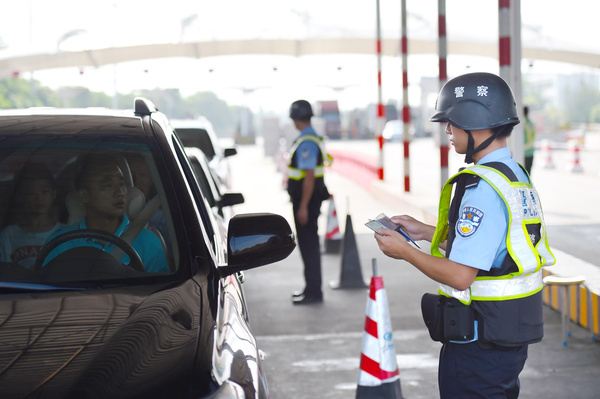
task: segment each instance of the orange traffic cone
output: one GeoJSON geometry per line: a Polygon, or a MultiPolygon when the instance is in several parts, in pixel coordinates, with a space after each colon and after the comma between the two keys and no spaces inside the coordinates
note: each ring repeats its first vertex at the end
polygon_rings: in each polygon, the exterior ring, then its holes
{"type": "Polygon", "coordinates": [[[363,399],[380,398],[391,399],[402,398],[399,371],[397,363],[387,299],[382,277],[376,275],[376,262],[373,258],[373,276],[371,280],[369,296],[367,300],[365,324],[363,336],[359,375],[356,399],[363,399]]]}
{"type": "Polygon", "coordinates": [[[337,216],[333,195],[330,194],[329,205],[329,209],[327,223],[327,229],[325,237],[325,253],[340,253],[341,240],[343,236],[340,231],[337,216]]]}

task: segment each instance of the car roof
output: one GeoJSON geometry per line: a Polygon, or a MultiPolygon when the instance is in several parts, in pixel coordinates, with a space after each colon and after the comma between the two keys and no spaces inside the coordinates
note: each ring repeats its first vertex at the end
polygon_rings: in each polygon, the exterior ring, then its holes
{"type": "Polygon", "coordinates": [[[386,125],[393,126],[397,125],[401,125],[403,122],[403,121],[398,119],[394,119],[386,122],[386,125]]]}
{"type": "Polygon", "coordinates": [[[0,127],[3,135],[18,134],[84,134],[88,133],[99,134],[113,134],[117,132],[121,135],[145,135],[140,119],[132,110],[127,111],[113,110],[102,108],[70,109],[55,108],[27,108],[29,109],[5,110],[0,111],[0,127]]]}
{"type": "Polygon", "coordinates": [[[197,118],[183,119],[168,119],[174,129],[178,128],[182,129],[185,128],[196,128],[201,129],[212,130],[213,128],[212,124],[206,117],[202,116],[198,116],[197,118]]]}

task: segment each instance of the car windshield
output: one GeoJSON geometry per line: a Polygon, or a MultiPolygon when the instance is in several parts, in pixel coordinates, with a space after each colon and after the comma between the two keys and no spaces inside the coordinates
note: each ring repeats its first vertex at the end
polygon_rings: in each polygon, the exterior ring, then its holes
{"type": "Polygon", "coordinates": [[[36,283],[56,286],[65,283],[97,282],[149,277],[174,273],[177,248],[175,244],[173,222],[169,212],[167,193],[171,191],[163,187],[161,176],[160,154],[146,137],[135,138],[85,135],[49,135],[2,136],[0,148],[0,283],[36,283]]]}

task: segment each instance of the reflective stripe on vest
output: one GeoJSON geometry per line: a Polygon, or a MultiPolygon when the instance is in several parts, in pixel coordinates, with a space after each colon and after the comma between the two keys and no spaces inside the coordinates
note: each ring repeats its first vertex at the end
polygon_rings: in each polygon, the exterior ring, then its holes
{"type": "Polygon", "coordinates": [[[466,304],[470,304],[471,300],[488,301],[497,301],[515,299],[521,298],[532,295],[540,291],[543,287],[542,278],[542,270],[532,274],[516,276],[512,275],[496,277],[489,277],[477,278],[467,290],[459,291],[447,285],[439,284],[438,291],[441,294],[454,297],[466,304]]]}
{"type": "MultiPolygon", "coordinates": [[[[304,178],[306,174],[305,170],[289,167],[288,170],[288,178],[292,180],[300,180],[304,178]]],[[[318,166],[314,169],[315,171],[315,177],[323,177],[324,175],[324,166],[318,166]]]]}
{"type": "Polygon", "coordinates": [[[470,303],[471,299],[482,300],[505,300],[528,296],[538,292],[542,287],[540,267],[555,264],[555,259],[548,245],[545,225],[539,197],[532,183],[512,182],[500,172],[493,168],[485,166],[476,165],[460,172],[447,181],[442,190],[440,200],[438,221],[432,242],[431,254],[435,256],[443,257],[439,249],[439,243],[444,241],[448,234],[448,215],[453,181],[460,173],[470,173],[480,177],[490,184],[502,199],[506,206],[509,214],[508,231],[506,241],[507,250],[517,266],[519,271],[503,276],[478,276],[468,290],[458,291],[450,287],[440,284],[439,292],[455,297],[465,303],[470,303]],[[540,241],[534,246],[527,231],[527,224],[540,224],[540,241]]]}

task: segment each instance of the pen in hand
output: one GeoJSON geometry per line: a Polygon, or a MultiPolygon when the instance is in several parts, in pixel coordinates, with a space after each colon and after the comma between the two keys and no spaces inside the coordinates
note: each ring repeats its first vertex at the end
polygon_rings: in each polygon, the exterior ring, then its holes
{"type": "Polygon", "coordinates": [[[402,227],[398,227],[395,231],[399,232],[407,241],[413,244],[418,248],[421,249],[421,247],[405,232],[400,228],[402,227]]]}

